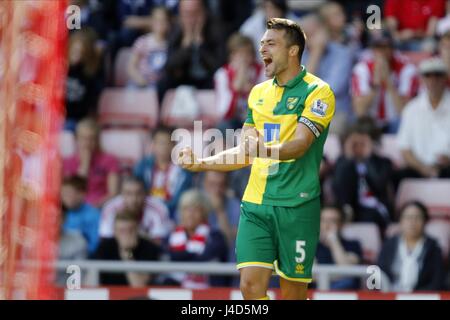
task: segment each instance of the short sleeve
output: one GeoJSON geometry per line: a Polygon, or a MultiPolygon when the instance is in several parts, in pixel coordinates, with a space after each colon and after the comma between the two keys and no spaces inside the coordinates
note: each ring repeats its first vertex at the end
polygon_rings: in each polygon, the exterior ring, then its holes
{"type": "Polygon", "coordinates": [[[315,89],[307,98],[305,102],[305,107],[299,118],[299,122],[304,124],[314,133],[316,137],[320,137],[320,132],[328,127],[334,114],[335,110],[335,98],[333,93],[329,85],[324,85],[315,89]]]}
{"type": "Polygon", "coordinates": [[[411,149],[412,145],[411,137],[411,133],[415,129],[411,126],[411,122],[409,118],[408,111],[409,110],[408,105],[407,105],[403,111],[400,124],[399,130],[397,134],[397,145],[400,150],[407,150],[411,149]]]}
{"type": "Polygon", "coordinates": [[[255,102],[256,97],[255,88],[253,88],[249,94],[247,112],[247,117],[244,123],[244,125],[252,126],[256,125],[254,124],[253,115],[253,111],[252,107],[255,102]]]}

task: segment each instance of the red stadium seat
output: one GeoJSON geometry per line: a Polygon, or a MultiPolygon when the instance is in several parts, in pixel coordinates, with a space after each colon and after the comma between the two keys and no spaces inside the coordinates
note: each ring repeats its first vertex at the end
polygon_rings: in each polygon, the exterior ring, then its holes
{"type": "Polygon", "coordinates": [[[341,154],[341,144],[338,135],[334,134],[329,134],[325,143],[324,148],[324,154],[331,163],[334,163],[338,158],[341,154]]]}
{"type": "Polygon", "coordinates": [[[403,55],[408,58],[408,60],[412,63],[416,65],[418,65],[424,60],[432,56],[431,55],[429,52],[423,51],[405,51],[407,52],[402,52],[403,55]]]}
{"type": "Polygon", "coordinates": [[[102,92],[99,103],[99,122],[101,126],[114,126],[137,127],[153,128],[157,125],[158,117],[158,103],[157,94],[154,89],[112,88],[107,88],[102,92]]]}
{"type": "Polygon", "coordinates": [[[450,251],[450,222],[446,221],[440,220],[435,219],[430,221],[426,226],[426,232],[428,235],[436,240],[441,248],[444,259],[447,259],[448,255],[450,251]]]}
{"type": "Polygon", "coordinates": [[[117,157],[124,168],[130,168],[144,156],[144,149],[147,142],[148,133],[143,130],[117,129],[107,129],[102,131],[100,137],[100,142],[101,146],[104,151],[117,157]]]}
{"type": "Polygon", "coordinates": [[[381,248],[381,239],[379,229],[375,223],[351,223],[343,226],[342,235],[347,239],[356,240],[360,242],[363,252],[363,257],[366,262],[371,263],[375,262],[378,256],[379,252],[381,248]]]}
{"type": "Polygon", "coordinates": [[[417,200],[423,202],[428,208],[432,218],[436,218],[443,217],[450,218],[450,179],[406,179],[401,182],[397,193],[396,204],[397,212],[401,207],[402,205],[411,200],[417,200]]]}
{"type": "Polygon", "coordinates": [[[185,117],[178,117],[173,115],[171,111],[178,106],[174,106],[175,90],[168,90],[165,95],[162,104],[161,113],[162,121],[166,124],[174,127],[178,127],[193,128],[193,120],[201,120],[204,127],[209,127],[213,126],[218,123],[220,119],[218,118],[215,106],[215,94],[214,90],[196,90],[195,96],[200,108],[199,112],[200,114],[198,119],[189,119],[185,117]]]}
{"type": "Polygon", "coordinates": [[[63,158],[67,158],[71,156],[75,153],[76,145],[75,140],[75,136],[73,132],[66,130],[65,130],[61,132],[59,139],[60,153],[63,158]]]}
{"type": "Polygon", "coordinates": [[[130,58],[131,54],[131,48],[121,48],[118,53],[115,60],[114,67],[114,85],[117,86],[124,86],[127,84],[128,80],[128,74],[127,70],[128,66],[128,62],[130,58]]]}
{"type": "Polygon", "coordinates": [[[403,166],[404,166],[404,160],[401,151],[397,145],[397,138],[395,134],[383,134],[382,138],[381,139],[381,144],[379,148],[379,154],[388,158],[393,162],[395,166],[399,168],[403,166]]]}

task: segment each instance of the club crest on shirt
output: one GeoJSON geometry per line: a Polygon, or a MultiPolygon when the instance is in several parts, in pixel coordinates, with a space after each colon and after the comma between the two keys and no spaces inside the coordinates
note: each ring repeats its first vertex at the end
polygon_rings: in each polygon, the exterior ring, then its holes
{"type": "Polygon", "coordinates": [[[286,106],[288,110],[293,110],[297,104],[299,100],[299,98],[297,97],[288,97],[286,101],[286,106]]]}
{"type": "Polygon", "coordinates": [[[321,100],[319,99],[314,101],[312,106],[311,108],[311,112],[316,115],[322,117],[324,117],[325,116],[328,105],[321,100]]]}

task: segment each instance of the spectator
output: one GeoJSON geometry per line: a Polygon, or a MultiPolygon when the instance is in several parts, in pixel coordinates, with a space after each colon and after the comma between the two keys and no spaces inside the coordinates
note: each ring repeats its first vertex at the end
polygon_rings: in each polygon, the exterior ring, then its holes
{"type": "MultiPolygon", "coordinates": [[[[59,237],[58,254],[58,260],[64,261],[77,260],[82,260],[88,258],[88,245],[86,240],[83,236],[79,231],[71,230],[65,231],[61,228],[59,237]]],[[[62,287],[66,286],[69,275],[65,270],[60,270],[56,272],[56,277],[55,282],[58,286],[62,287]]]]}
{"type": "Polygon", "coordinates": [[[136,1],[128,0],[119,0],[115,2],[116,10],[116,14],[119,26],[117,34],[115,35],[119,47],[126,46],[130,46],[141,33],[148,31],[149,26],[147,21],[148,15],[152,9],[154,0],[140,0],[136,1]]]}
{"type": "Polygon", "coordinates": [[[128,74],[133,84],[144,87],[147,86],[156,86],[157,81],[160,79],[162,70],[167,60],[167,38],[170,25],[170,15],[168,10],[163,7],[157,7],[153,9],[150,20],[151,28],[152,32],[142,36],[137,39],[134,44],[128,66],[128,74]]]}
{"type": "Polygon", "coordinates": [[[392,186],[391,176],[393,168],[390,160],[374,153],[374,145],[379,136],[375,124],[371,118],[365,118],[357,121],[349,130],[344,140],[343,146],[344,154],[336,161],[333,183],[333,188],[337,203],[342,207],[349,216],[350,220],[360,222],[373,222],[377,224],[382,232],[390,221],[391,201],[389,191],[392,186]]]}
{"type": "Polygon", "coordinates": [[[251,39],[237,33],[232,35],[228,41],[229,63],[220,68],[215,74],[214,78],[215,82],[215,87],[218,105],[218,112],[223,120],[219,127],[230,128],[234,129],[241,128],[247,114],[247,101],[249,93],[254,85],[265,80],[262,67],[256,60],[256,54],[251,39]]]}
{"type": "Polygon", "coordinates": [[[140,235],[154,242],[155,244],[160,245],[162,240],[166,238],[171,230],[172,224],[169,218],[168,210],[164,203],[159,199],[151,196],[146,196],[144,185],[142,181],[134,177],[128,177],[123,180],[121,188],[121,194],[108,201],[103,207],[99,232],[101,237],[112,237],[114,233],[114,221],[116,216],[119,212],[124,210],[137,213],[137,218],[139,222],[139,227],[140,235]]]}
{"type": "Polygon", "coordinates": [[[418,87],[415,68],[412,64],[408,63],[399,53],[394,51],[393,41],[390,35],[385,32],[379,33],[373,32],[370,44],[370,49],[366,57],[362,58],[360,62],[356,64],[353,70],[352,81],[353,103],[354,111],[357,117],[366,115],[370,115],[376,119],[387,133],[396,133],[399,123],[400,115],[406,103],[416,94],[418,87]]]}
{"type": "Polygon", "coordinates": [[[162,97],[165,91],[170,88],[175,88],[181,85],[186,85],[193,86],[199,89],[211,89],[214,87],[213,80],[214,73],[224,62],[223,34],[218,23],[209,16],[207,9],[202,0],[181,0],[179,4],[179,21],[175,28],[169,41],[168,54],[168,58],[165,69],[165,77],[160,83],[160,96],[162,97]]]}
{"type": "MultiPolygon", "coordinates": [[[[208,199],[198,190],[192,189],[185,192],[180,200],[179,206],[179,210],[181,214],[180,223],[176,229],[172,232],[169,238],[169,250],[171,261],[183,261],[187,262],[202,261],[214,261],[225,262],[227,258],[227,250],[226,241],[221,232],[212,228],[208,224],[208,213],[210,209],[208,199]]],[[[184,287],[189,288],[206,288],[210,285],[224,285],[223,279],[215,277],[208,278],[207,276],[181,273],[172,276],[177,281],[184,287]]]]}
{"type": "MultiPolygon", "coordinates": [[[[117,213],[114,224],[114,238],[103,238],[94,257],[99,260],[128,261],[153,261],[158,260],[160,252],[160,248],[151,242],[143,238],[138,235],[138,229],[139,223],[137,219],[137,213],[124,210],[117,213]]],[[[142,287],[151,284],[152,277],[148,274],[134,272],[120,273],[110,273],[102,272],[100,275],[100,285],[127,285],[133,287],[142,287]]]]}
{"type": "Polygon", "coordinates": [[[306,28],[308,32],[307,36],[309,40],[305,51],[303,60],[309,72],[318,76],[323,79],[331,86],[336,98],[336,113],[333,120],[333,131],[338,133],[342,132],[347,122],[352,119],[353,114],[350,95],[350,81],[352,70],[353,64],[356,57],[357,44],[353,43],[347,30],[345,13],[342,7],[336,2],[327,2],[320,7],[319,12],[319,18],[316,22],[314,28],[306,28]]]}
{"type": "Polygon", "coordinates": [[[389,239],[384,243],[379,256],[378,263],[379,267],[387,274],[391,282],[393,291],[441,290],[443,285],[444,270],[441,250],[436,241],[426,235],[424,231],[428,218],[427,208],[420,202],[413,201],[406,204],[400,212],[400,234],[389,239]]]}
{"type": "MultiPolygon", "coordinates": [[[[328,206],[323,208],[321,212],[321,220],[320,241],[317,248],[316,255],[316,261],[320,264],[329,264],[340,265],[342,266],[360,264],[362,261],[362,250],[359,242],[354,240],[348,240],[343,237],[341,233],[342,227],[345,220],[344,213],[337,207],[328,206]]],[[[335,279],[331,284],[330,289],[334,290],[339,289],[359,289],[360,285],[357,278],[343,278],[341,279],[335,279]]]]}
{"type": "Polygon", "coordinates": [[[96,113],[98,98],[103,85],[103,75],[101,69],[101,56],[96,46],[96,34],[92,29],[84,28],[71,34],[69,39],[68,74],[66,81],[65,103],[66,105],[66,118],[65,129],[74,131],[78,121],[83,118],[96,113]]]}
{"type": "MultiPolygon", "coordinates": [[[[450,70],[450,12],[448,17],[449,21],[447,27],[442,29],[439,34],[440,37],[438,45],[438,53],[439,57],[443,60],[447,67],[447,70],[450,70]]],[[[447,77],[447,87],[450,88],[450,77],[447,77]]],[[[450,0],[449,1],[449,11],[450,9],[450,0]]]]}
{"type": "Polygon", "coordinates": [[[86,200],[88,203],[97,207],[101,207],[104,202],[118,194],[119,186],[119,164],[116,158],[102,151],[99,146],[99,128],[94,119],[86,118],[78,123],[76,130],[76,141],[77,147],[76,154],[68,158],[63,161],[63,170],[64,176],[78,175],[87,179],[87,189],[86,200]]]}
{"type": "Polygon", "coordinates": [[[436,34],[439,36],[441,36],[450,31],[450,0],[447,0],[446,3],[446,16],[438,20],[436,28],[436,34]]]}
{"type": "Polygon", "coordinates": [[[215,229],[219,229],[225,237],[227,241],[229,249],[228,261],[235,261],[235,242],[240,214],[240,201],[235,197],[228,194],[228,174],[224,172],[209,171],[204,173],[203,188],[206,196],[211,204],[212,208],[208,216],[208,221],[210,226],[215,229]]]}
{"type": "Polygon", "coordinates": [[[61,194],[61,200],[64,210],[64,217],[63,228],[65,232],[72,231],[78,231],[86,239],[88,246],[88,253],[91,254],[96,250],[98,243],[98,232],[100,213],[98,209],[85,202],[87,184],[85,179],[77,176],[71,176],[64,179],[62,183],[61,194]]]}
{"type": "MultiPolygon", "coordinates": [[[[261,40],[266,30],[266,21],[272,18],[286,18],[296,21],[296,16],[289,12],[287,2],[286,0],[263,0],[261,8],[257,9],[243,24],[240,28],[240,33],[247,36],[252,39],[255,48],[259,49],[261,40]]],[[[258,56],[259,61],[262,62],[261,56],[258,56]]]]}
{"type": "MultiPolygon", "coordinates": [[[[83,29],[87,27],[92,28],[96,33],[101,40],[106,40],[108,35],[108,30],[111,26],[107,23],[108,21],[106,12],[108,4],[103,0],[101,4],[97,0],[92,1],[86,0],[70,0],[68,4],[78,6],[80,9],[80,23],[83,29]]],[[[73,30],[70,30],[70,32],[76,32],[77,28],[73,30]]]]}
{"type": "Polygon", "coordinates": [[[397,175],[396,184],[397,186],[402,178],[413,178],[450,177],[450,137],[448,133],[450,132],[450,90],[446,87],[448,71],[447,67],[441,59],[437,58],[432,58],[422,62],[420,66],[420,70],[425,86],[425,91],[407,105],[402,116],[402,121],[398,136],[398,144],[406,164],[406,168],[399,171],[397,175]]]}
{"type": "Polygon", "coordinates": [[[401,50],[413,51],[417,51],[421,50],[424,39],[433,37],[438,19],[445,15],[445,0],[430,0],[426,1],[418,0],[386,0],[384,8],[384,15],[386,19],[386,24],[399,46],[401,50]]]}
{"type": "Polygon", "coordinates": [[[171,162],[171,152],[174,145],[171,139],[172,129],[160,125],[153,133],[152,146],[152,150],[151,154],[144,157],[134,168],[134,175],[144,182],[146,190],[150,196],[156,197],[162,199],[169,209],[170,217],[174,219],[175,210],[181,193],[191,186],[192,180],[192,175],[171,162]]]}

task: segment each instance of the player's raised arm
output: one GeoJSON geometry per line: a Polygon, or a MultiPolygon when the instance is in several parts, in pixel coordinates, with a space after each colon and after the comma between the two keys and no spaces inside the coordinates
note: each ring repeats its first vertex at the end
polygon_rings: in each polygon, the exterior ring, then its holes
{"type": "Polygon", "coordinates": [[[213,156],[202,158],[197,158],[190,147],[185,148],[181,150],[178,159],[178,164],[183,168],[190,171],[196,172],[212,170],[217,171],[231,171],[240,169],[249,166],[251,163],[251,159],[249,156],[250,145],[255,140],[249,140],[249,137],[257,138],[257,132],[253,126],[245,125],[244,124],[241,139],[241,144],[235,147],[223,151],[213,156]]]}

